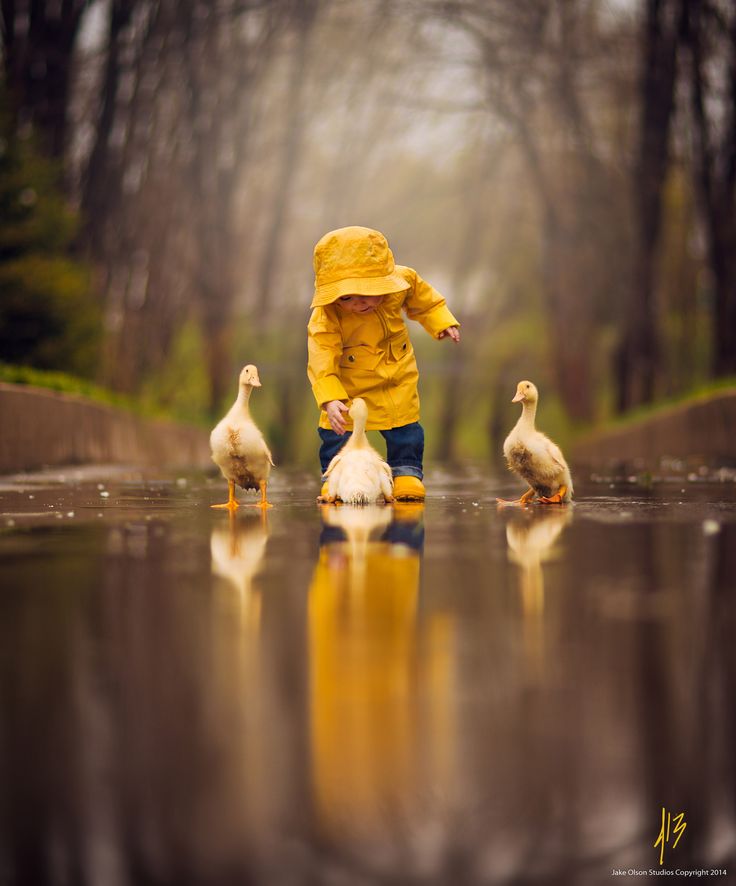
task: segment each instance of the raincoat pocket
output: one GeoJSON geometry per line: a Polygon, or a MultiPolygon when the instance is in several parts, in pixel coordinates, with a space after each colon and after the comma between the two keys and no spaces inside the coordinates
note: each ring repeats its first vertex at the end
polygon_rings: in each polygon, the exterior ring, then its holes
{"type": "Polygon", "coordinates": [[[340,367],[344,369],[348,369],[368,371],[374,371],[378,366],[382,358],[382,353],[376,353],[365,346],[361,345],[352,347],[344,348],[340,362],[340,367]]]}
{"type": "Polygon", "coordinates": [[[391,362],[397,362],[412,353],[413,349],[408,334],[397,336],[389,342],[389,351],[391,362]]]}

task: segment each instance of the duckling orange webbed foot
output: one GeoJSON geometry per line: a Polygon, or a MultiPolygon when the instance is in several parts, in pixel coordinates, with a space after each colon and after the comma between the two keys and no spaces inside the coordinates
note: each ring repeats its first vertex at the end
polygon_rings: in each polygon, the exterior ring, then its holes
{"type": "Polygon", "coordinates": [[[211,508],[218,509],[228,509],[231,513],[239,508],[239,504],[235,497],[235,485],[233,481],[228,481],[229,497],[228,502],[220,504],[215,504],[211,505],[211,508]]]}
{"type": "Polygon", "coordinates": [[[567,487],[563,484],[554,495],[549,497],[545,496],[539,496],[538,502],[544,504],[562,504],[566,503],[564,498],[567,493],[567,487]]]}
{"type": "Polygon", "coordinates": [[[499,498],[496,499],[497,503],[502,506],[525,505],[529,503],[533,498],[536,492],[531,488],[517,500],[507,500],[499,498]]]}
{"type": "Polygon", "coordinates": [[[266,492],[267,485],[266,481],[260,481],[259,485],[261,494],[261,500],[253,505],[254,507],[258,507],[262,509],[265,509],[273,507],[273,505],[267,501],[267,497],[266,492]]]}

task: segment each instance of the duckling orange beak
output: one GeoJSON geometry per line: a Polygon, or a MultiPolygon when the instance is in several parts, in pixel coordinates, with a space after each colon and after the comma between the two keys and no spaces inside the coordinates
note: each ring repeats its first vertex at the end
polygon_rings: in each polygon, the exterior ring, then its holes
{"type": "Polygon", "coordinates": [[[524,395],[522,391],[518,390],[511,402],[514,403],[524,400],[524,395]]]}

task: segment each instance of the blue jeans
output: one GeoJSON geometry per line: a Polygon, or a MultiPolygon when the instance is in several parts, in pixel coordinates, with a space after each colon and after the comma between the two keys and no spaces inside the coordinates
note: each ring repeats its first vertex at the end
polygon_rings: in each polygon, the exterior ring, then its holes
{"type": "MultiPolygon", "coordinates": [[[[386,459],[394,477],[403,476],[412,476],[423,479],[424,430],[417,421],[400,427],[379,431],[386,441],[387,449],[386,459]]],[[[322,441],[319,454],[323,475],[331,460],[352,435],[348,432],[340,436],[332,430],[319,427],[318,432],[322,441]]]]}

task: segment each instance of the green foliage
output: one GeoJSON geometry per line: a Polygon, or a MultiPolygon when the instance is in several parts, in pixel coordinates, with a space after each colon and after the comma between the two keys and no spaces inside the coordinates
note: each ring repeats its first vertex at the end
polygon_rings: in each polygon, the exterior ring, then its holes
{"type": "Polygon", "coordinates": [[[677,395],[660,400],[653,404],[640,407],[630,411],[624,415],[605,424],[599,429],[623,428],[676,407],[708,400],[723,393],[736,392],[736,377],[731,376],[718,378],[702,384],[696,385],[677,395]]]}
{"type": "Polygon", "coordinates": [[[138,407],[132,399],[103,388],[87,380],[63,372],[42,370],[27,366],[0,363],[0,382],[5,382],[10,384],[25,385],[44,388],[62,393],[85,397],[92,400],[114,406],[135,411],[138,407]]]}
{"type": "Polygon", "coordinates": [[[30,138],[21,138],[13,130],[0,86],[0,355],[5,361],[50,370],[63,370],[89,377],[94,374],[97,364],[101,319],[99,307],[91,294],[89,274],[85,266],[69,255],[76,230],[76,218],[65,202],[58,184],[58,169],[37,152],[30,138]]]}
{"type": "Polygon", "coordinates": [[[84,398],[120,409],[148,418],[187,421],[196,424],[203,424],[202,415],[191,415],[191,409],[186,410],[179,404],[164,405],[160,400],[151,397],[137,398],[115,392],[100,386],[86,379],[59,371],[46,371],[27,366],[0,363],[0,382],[19,385],[28,385],[84,398]]]}
{"type": "Polygon", "coordinates": [[[183,421],[204,426],[208,425],[209,392],[204,343],[199,325],[190,320],[184,324],[175,338],[169,356],[161,370],[147,378],[141,390],[141,402],[144,410],[156,412],[162,411],[183,421]]]}

